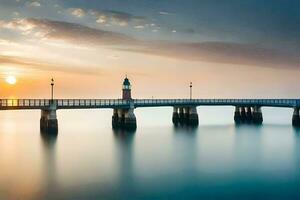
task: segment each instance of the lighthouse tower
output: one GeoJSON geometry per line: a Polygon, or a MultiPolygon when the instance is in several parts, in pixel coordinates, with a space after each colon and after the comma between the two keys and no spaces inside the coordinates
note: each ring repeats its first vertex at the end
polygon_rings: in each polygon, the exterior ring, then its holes
{"type": "Polygon", "coordinates": [[[131,85],[129,79],[127,77],[127,75],[123,82],[122,98],[122,99],[126,100],[130,100],[132,99],[131,96],[131,85]]]}
{"type": "Polygon", "coordinates": [[[132,101],[131,92],[131,85],[129,80],[126,75],[126,77],[123,82],[122,95],[122,99],[127,101],[129,104],[127,108],[115,108],[113,113],[112,120],[112,125],[114,129],[117,129],[122,128],[120,129],[135,130],[137,127],[136,118],[134,112],[134,102],[132,101]]]}

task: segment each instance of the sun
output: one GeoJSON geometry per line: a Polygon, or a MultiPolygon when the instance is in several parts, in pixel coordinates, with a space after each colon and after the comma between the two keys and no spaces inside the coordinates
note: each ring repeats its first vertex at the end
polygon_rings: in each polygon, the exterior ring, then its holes
{"type": "Polygon", "coordinates": [[[6,77],[5,81],[9,84],[12,85],[16,84],[17,80],[15,76],[10,76],[6,77]]]}

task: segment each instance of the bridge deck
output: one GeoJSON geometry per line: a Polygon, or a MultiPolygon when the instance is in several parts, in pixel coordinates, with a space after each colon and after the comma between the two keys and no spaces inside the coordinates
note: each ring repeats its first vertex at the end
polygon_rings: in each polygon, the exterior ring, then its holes
{"type": "MultiPolygon", "coordinates": [[[[300,99],[135,99],[131,101],[119,99],[55,99],[54,102],[56,101],[57,109],[81,109],[104,108],[128,108],[133,103],[134,107],[152,107],[175,106],[252,106],[275,107],[300,107],[300,99]]],[[[49,107],[51,100],[49,99],[0,99],[0,110],[6,110],[29,109],[46,109],[49,107]]]]}

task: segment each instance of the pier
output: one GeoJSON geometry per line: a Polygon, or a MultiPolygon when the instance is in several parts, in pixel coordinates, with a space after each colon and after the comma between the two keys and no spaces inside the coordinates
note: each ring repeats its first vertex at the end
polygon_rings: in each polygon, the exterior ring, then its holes
{"type": "Polygon", "coordinates": [[[291,120],[293,126],[300,127],[300,117],[299,113],[300,105],[300,99],[191,99],[133,99],[131,95],[131,85],[129,80],[126,76],[123,83],[122,94],[122,98],[118,99],[53,99],[53,83],[51,83],[52,89],[52,99],[0,99],[0,110],[34,110],[36,109],[41,110],[40,127],[41,131],[52,133],[58,133],[58,121],[56,111],[59,109],[100,109],[109,108],[113,110],[112,115],[112,127],[118,129],[137,129],[137,120],[134,111],[136,108],[149,107],[173,107],[172,123],[176,126],[198,126],[199,122],[199,117],[197,111],[197,107],[202,106],[232,106],[235,110],[233,118],[236,124],[254,124],[259,125],[263,123],[263,118],[262,107],[277,107],[290,108],[294,110],[291,120]]]}

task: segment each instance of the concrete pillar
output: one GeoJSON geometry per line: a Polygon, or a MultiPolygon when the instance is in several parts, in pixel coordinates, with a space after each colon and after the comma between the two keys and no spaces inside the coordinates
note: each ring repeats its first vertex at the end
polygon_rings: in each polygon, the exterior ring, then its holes
{"type": "Polygon", "coordinates": [[[179,122],[180,124],[184,124],[184,111],[183,107],[179,107],[178,111],[179,111],[178,115],[179,113],[179,122]]]}
{"type": "Polygon", "coordinates": [[[112,122],[112,127],[115,129],[119,128],[123,128],[125,119],[125,113],[124,109],[113,109],[112,122]]]}
{"type": "Polygon", "coordinates": [[[113,111],[112,122],[112,126],[113,128],[117,128],[119,126],[119,122],[118,109],[114,109],[113,111]]]}
{"type": "Polygon", "coordinates": [[[175,126],[177,126],[179,122],[179,108],[178,107],[174,107],[173,110],[173,112],[172,121],[175,126]]]}
{"type": "Polygon", "coordinates": [[[241,109],[238,105],[237,107],[236,105],[234,115],[234,120],[236,124],[238,124],[242,122],[241,109]]]}
{"type": "Polygon", "coordinates": [[[118,117],[118,127],[122,127],[124,123],[125,115],[124,110],[122,109],[117,109],[118,117]]]}
{"type": "Polygon", "coordinates": [[[58,122],[56,114],[56,110],[50,110],[48,122],[48,131],[50,132],[57,133],[58,131],[58,122]]]}
{"type": "Polygon", "coordinates": [[[292,125],[296,127],[300,127],[300,122],[299,109],[300,108],[296,107],[294,109],[292,120],[292,125]]]}
{"type": "Polygon", "coordinates": [[[41,111],[40,127],[41,131],[48,133],[55,134],[57,134],[58,130],[58,122],[56,112],[57,108],[56,106],[56,102],[52,102],[54,103],[51,103],[48,109],[44,110],[41,111]]]}
{"type": "Polygon", "coordinates": [[[48,131],[47,130],[47,123],[49,112],[48,110],[41,110],[40,126],[40,130],[44,132],[48,131]]]}
{"type": "Polygon", "coordinates": [[[245,107],[241,107],[240,109],[241,119],[242,122],[246,122],[246,112],[245,107]]]}
{"type": "Polygon", "coordinates": [[[132,108],[131,108],[125,111],[124,125],[122,126],[126,129],[135,129],[137,128],[136,117],[134,113],[134,109],[132,108]]]}
{"type": "Polygon", "coordinates": [[[184,107],[183,110],[183,123],[184,125],[188,125],[189,121],[189,107],[184,107]]]}
{"type": "Polygon", "coordinates": [[[253,123],[256,124],[262,124],[263,120],[263,116],[262,114],[261,107],[257,106],[254,106],[253,109],[253,123]]]}
{"type": "Polygon", "coordinates": [[[134,112],[134,105],[132,104],[129,108],[123,109],[125,108],[118,109],[114,109],[112,119],[112,126],[113,128],[128,129],[130,130],[138,128],[137,127],[136,118],[134,112]]]}
{"type": "Polygon", "coordinates": [[[188,111],[189,109],[188,124],[191,126],[198,126],[199,122],[199,116],[198,118],[197,108],[195,107],[189,107],[188,111]]]}
{"type": "Polygon", "coordinates": [[[246,107],[246,122],[248,123],[252,123],[253,116],[252,115],[252,108],[250,107],[246,107]]]}

